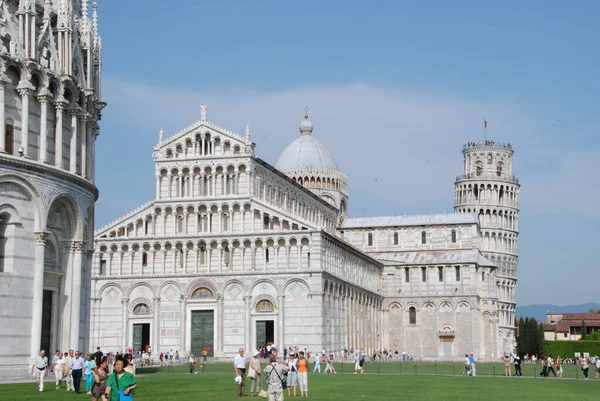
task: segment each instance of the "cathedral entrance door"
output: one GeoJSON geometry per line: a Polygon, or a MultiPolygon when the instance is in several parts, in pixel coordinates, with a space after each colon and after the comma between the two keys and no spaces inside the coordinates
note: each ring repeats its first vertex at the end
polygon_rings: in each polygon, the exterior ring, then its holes
{"type": "Polygon", "coordinates": [[[40,349],[46,350],[46,355],[54,354],[51,349],[52,321],[53,299],[53,292],[50,290],[43,290],[43,298],[42,321],[42,325],[41,340],[40,349]]]}
{"type": "Polygon", "coordinates": [[[201,357],[203,349],[208,348],[207,355],[212,357],[214,354],[214,348],[213,344],[214,338],[214,310],[200,310],[191,312],[191,327],[190,331],[191,337],[191,352],[197,357],[201,357]]]}
{"type": "Polygon", "coordinates": [[[150,343],[150,326],[149,322],[144,324],[133,324],[133,352],[137,353],[138,350],[143,352],[146,351],[150,343]]]}
{"type": "MultiPolygon", "coordinates": [[[[266,346],[274,343],[274,320],[270,320],[266,321],[256,321],[256,349],[259,350],[262,346],[266,346]]],[[[278,345],[281,347],[284,345],[278,345]]]]}

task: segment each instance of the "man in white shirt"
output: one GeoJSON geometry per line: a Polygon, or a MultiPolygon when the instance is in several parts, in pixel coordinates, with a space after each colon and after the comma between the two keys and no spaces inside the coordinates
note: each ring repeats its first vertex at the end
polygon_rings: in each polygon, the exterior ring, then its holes
{"type": "Polygon", "coordinates": [[[240,376],[241,380],[238,382],[237,397],[244,397],[244,384],[246,369],[246,358],[244,355],[244,349],[240,347],[239,353],[234,359],[234,369],[236,377],[240,376]]]}
{"type": "Polygon", "coordinates": [[[43,392],[44,386],[44,378],[46,374],[48,366],[48,359],[45,355],[45,350],[41,350],[39,356],[35,358],[34,363],[32,367],[32,375],[36,374],[35,375],[36,379],[38,382],[40,392],[43,392]]]}
{"type": "Polygon", "coordinates": [[[60,355],[62,355],[62,353],[61,352],[57,350],[55,354],[56,355],[53,355],[51,363],[51,368],[50,373],[53,373],[54,371],[54,367],[60,355]]]}

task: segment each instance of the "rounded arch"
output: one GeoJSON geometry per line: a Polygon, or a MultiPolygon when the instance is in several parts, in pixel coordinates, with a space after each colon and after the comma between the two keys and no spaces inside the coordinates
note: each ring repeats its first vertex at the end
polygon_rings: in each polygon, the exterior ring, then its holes
{"type": "Polygon", "coordinates": [[[306,295],[311,293],[310,285],[303,279],[299,278],[292,278],[285,282],[282,288],[283,294],[287,294],[289,292],[293,294],[298,294],[302,289],[301,287],[297,287],[298,285],[303,286],[307,293],[306,295]]]}
{"type": "Polygon", "coordinates": [[[260,294],[252,298],[252,310],[256,312],[267,313],[271,313],[276,312],[277,308],[277,304],[275,298],[268,294],[260,294]],[[267,305],[266,300],[271,305],[267,305]]]}
{"type": "Polygon", "coordinates": [[[261,278],[259,279],[253,283],[249,289],[249,293],[251,294],[258,285],[263,283],[267,283],[271,285],[275,288],[276,292],[278,295],[282,295],[280,291],[281,291],[280,287],[274,280],[267,278],[261,278]]]}
{"type": "Polygon", "coordinates": [[[195,291],[203,287],[208,289],[212,292],[214,297],[216,298],[218,294],[218,288],[215,283],[211,280],[207,278],[200,278],[193,281],[188,285],[186,290],[185,295],[187,299],[192,299],[195,291]]]}
{"type": "Polygon", "coordinates": [[[137,315],[141,315],[150,314],[153,312],[152,303],[148,298],[140,297],[135,299],[129,303],[129,312],[137,315]]]}
{"type": "MultiPolygon", "coordinates": [[[[57,194],[54,198],[49,201],[49,208],[47,218],[47,226],[51,227],[54,212],[69,224],[69,237],[75,240],[83,240],[83,215],[77,203],[71,194],[65,192],[57,194]]],[[[64,226],[61,227],[64,231],[64,226]]]]}
{"type": "Polygon", "coordinates": [[[0,188],[5,183],[11,183],[18,186],[26,192],[29,197],[33,205],[34,215],[34,231],[44,231],[46,224],[45,208],[41,201],[40,194],[35,185],[25,178],[14,174],[2,174],[0,177],[0,188]]]}
{"type": "Polygon", "coordinates": [[[388,310],[402,310],[402,305],[398,302],[396,301],[392,301],[388,306],[388,310]]]}

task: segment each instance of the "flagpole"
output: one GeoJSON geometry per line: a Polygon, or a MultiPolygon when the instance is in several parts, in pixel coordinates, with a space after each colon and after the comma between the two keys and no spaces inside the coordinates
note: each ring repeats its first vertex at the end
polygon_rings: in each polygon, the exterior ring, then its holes
{"type": "Polygon", "coordinates": [[[487,121],[485,115],[484,117],[484,137],[486,143],[487,141],[487,121]]]}

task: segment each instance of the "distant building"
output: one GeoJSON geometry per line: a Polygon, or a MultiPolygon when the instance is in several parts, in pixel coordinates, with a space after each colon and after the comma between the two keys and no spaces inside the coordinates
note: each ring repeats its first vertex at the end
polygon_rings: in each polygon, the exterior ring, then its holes
{"type": "Polygon", "coordinates": [[[582,321],[585,321],[586,329],[587,333],[589,334],[600,330],[600,313],[565,313],[563,314],[549,313],[547,315],[547,323],[543,323],[544,331],[544,339],[550,341],[576,341],[581,339],[582,329],[582,321]]]}

